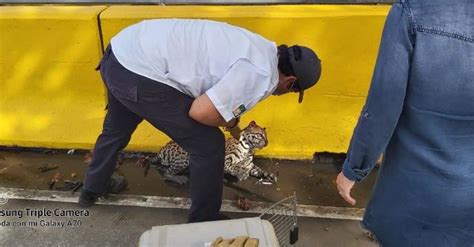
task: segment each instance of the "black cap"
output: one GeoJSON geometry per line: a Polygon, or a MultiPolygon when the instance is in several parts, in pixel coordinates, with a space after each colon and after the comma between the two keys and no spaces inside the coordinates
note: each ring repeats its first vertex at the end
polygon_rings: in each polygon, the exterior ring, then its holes
{"type": "Polygon", "coordinates": [[[315,52],[311,49],[307,47],[295,45],[288,48],[290,62],[292,66],[294,74],[298,80],[296,82],[300,88],[299,97],[299,103],[301,103],[303,99],[304,91],[305,90],[315,85],[319,79],[321,74],[321,62],[315,52]]]}

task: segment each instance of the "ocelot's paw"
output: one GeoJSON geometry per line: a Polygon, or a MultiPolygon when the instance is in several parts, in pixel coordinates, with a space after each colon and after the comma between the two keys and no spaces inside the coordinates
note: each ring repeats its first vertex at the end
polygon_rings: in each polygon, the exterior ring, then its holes
{"type": "Polygon", "coordinates": [[[181,186],[186,184],[189,180],[189,178],[187,176],[183,175],[178,175],[164,174],[165,181],[170,182],[177,184],[181,186]]]}
{"type": "Polygon", "coordinates": [[[278,179],[277,178],[273,173],[271,173],[265,172],[262,177],[262,182],[276,183],[278,179]]]}

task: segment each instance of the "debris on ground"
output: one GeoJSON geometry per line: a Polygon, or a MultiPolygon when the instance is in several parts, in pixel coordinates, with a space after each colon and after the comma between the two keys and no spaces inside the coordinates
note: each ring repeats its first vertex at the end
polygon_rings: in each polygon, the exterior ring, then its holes
{"type": "Polygon", "coordinates": [[[39,173],[44,173],[49,171],[54,170],[60,167],[56,165],[54,166],[49,166],[49,165],[45,163],[43,164],[39,167],[37,169],[41,172],[39,173]]]}
{"type": "Polygon", "coordinates": [[[83,186],[83,182],[79,181],[73,188],[71,191],[72,194],[78,190],[83,186]]]}
{"type": "Polygon", "coordinates": [[[69,155],[73,155],[75,153],[75,149],[71,149],[67,151],[68,156],[69,155]]]}
{"type": "Polygon", "coordinates": [[[149,169],[151,165],[149,162],[148,162],[145,167],[144,172],[144,177],[146,177],[148,173],[149,169]]]}
{"type": "Polygon", "coordinates": [[[74,178],[77,177],[77,173],[73,172],[73,174],[72,172],[70,176],[72,177],[70,178],[74,178]]]}
{"type": "Polygon", "coordinates": [[[52,181],[58,182],[63,178],[63,174],[60,172],[56,172],[53,176],[52,181]]]}
{"type": "Polygon", "coordinates": [[[88,165],[91,163],[92,159],[92,152],[87,152],[84,157],[84,162],[88,165]]]}
{"type": "Polygon", "coordinates": [[[326,227],[323,229],[327,232],[330,230],[328,229],[330,228],[326,227]]]}
{"type": "Polygon", "coordinates": [[[247,198],[236,195],[233,201],[233,204],[238,208],[244,211],[248,211],[250,209],[251,205],[250,201],[247,198]]]}
{"type": "Polygon", "coordinates": [[[50,183],[48,185],[50,190],[54,188],[55,184],[59,182],[63,177],[64,176],[60,173],[62,172],[56,172],[53,176],[50,183]]]}
{"type": "Polygon", "coordinates": [[[76,181],[78,180],[73,181],[69,180],[64,180],[64,185],[65,186],[56,188],[56,190],[63,191],[71,191],[72,194],[77,191],[77,190],[83,186],[83,185],[82,181],[76,181]]]}

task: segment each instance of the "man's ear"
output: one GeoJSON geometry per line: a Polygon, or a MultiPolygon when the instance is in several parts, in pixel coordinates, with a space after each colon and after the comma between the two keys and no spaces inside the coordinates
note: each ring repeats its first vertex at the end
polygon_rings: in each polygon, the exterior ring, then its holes
{"type": "Polygon", "coordinates": [[[282,82],[282,86],[285,88],[287,88],[295,82],[297,78],[295,76],[289,75],[291,76],[284,76],[282,82]]]}
{"type": "Polygon", "coordinates": [[[290,84],[294,83],[297,79],[295,76],[291,75],[292,76],[288,76],[287,75],[286,80],[288,83],[289,84],[290,84]]]}

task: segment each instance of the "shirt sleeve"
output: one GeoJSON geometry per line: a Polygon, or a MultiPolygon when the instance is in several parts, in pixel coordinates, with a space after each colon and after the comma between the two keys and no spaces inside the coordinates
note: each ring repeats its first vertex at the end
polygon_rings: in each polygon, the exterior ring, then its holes
{"type": "Polygon", "coordinates": [[[391,9],[386,20],[379,49],[378,56],[372,80],[367,99],[354,131],[343,167],[342,172],[349,179],[353,181],[361,181],[369,174],[375,165],[378,159],[387,146],[397,125],[403,106],[407,88],[408,78],[413,48],[413,34],[411,29],[410,22],[401,4],[394,4],[391,9]]]}
{"type": "Polygon", "coordinates": [[[254,107],[257,103],[270,95],[276,84],[276,82],[272,84],[272,77],[248,61],[246,60],[239,60],[233,64],[220,80],[212,87],[205,92],[220,114],[227,122],[237,117],[254,107]]]}

